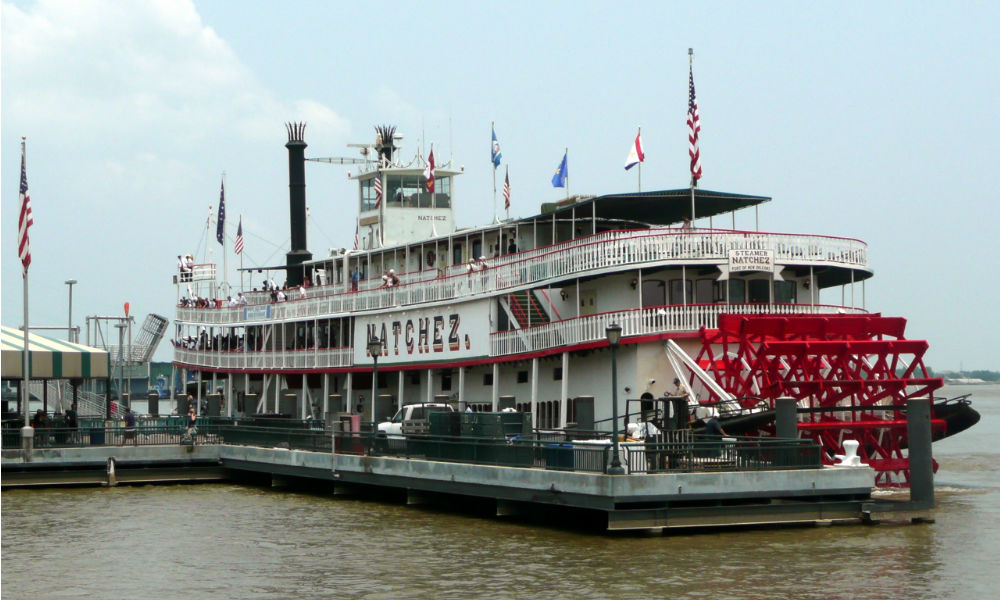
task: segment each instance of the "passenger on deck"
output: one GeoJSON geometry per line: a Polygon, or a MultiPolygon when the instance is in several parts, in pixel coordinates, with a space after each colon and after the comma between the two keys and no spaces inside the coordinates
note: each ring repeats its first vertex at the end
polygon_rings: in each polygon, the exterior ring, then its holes
{"type": "Polygon", "coordinates": [[[299,299],[306,299],[307,295],[306,290],[304,285],[300,285],[298,289],[299,293],[299,299]]]}
{"type": "Polygon", "coordinates": [[[517,247],[514,238],[511,238],[509,244],[507,248],[507,252],[508,254],[512,254],[517,252],[517,247]]]}
{"type": "Polygon", "coordinates": [[[276,294],[276,302],[282,302],[286,301],[286,296],[283,290],[278,290],[276,294]]]}

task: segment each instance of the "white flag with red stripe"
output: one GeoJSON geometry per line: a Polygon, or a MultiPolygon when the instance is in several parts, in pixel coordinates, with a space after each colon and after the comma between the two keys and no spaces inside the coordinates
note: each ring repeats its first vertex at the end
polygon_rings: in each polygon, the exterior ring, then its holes
{"type": "Polygon", "coordinates": [[[23,276],[26,278],[31,259],[28,228],[33,225],[32,213],[26,175],[26,168],[25,149],[22,141],[22,154],[21,173],[19,193],[20,210],[19,221],[18,241],[19,245],[19,257],[22,263],[23,269],[23,276]]]}
{"type": "Polygon", "coordinates": [[[644,155],[641,137],[641,128],[640,128],[635,139],[634,143],[630,149],[625,165],[625,170],[629,170],[637,164],[644,162],[644,155]]]}

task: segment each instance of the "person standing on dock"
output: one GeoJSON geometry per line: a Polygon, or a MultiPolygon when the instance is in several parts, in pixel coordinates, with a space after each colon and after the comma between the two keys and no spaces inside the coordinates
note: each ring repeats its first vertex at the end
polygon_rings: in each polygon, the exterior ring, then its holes
{"type": "Polygon", "coordinates": [[[196,427],[196,422],[197,418],[195,412],[194,405],[189,402],[189,408],[186,420],[186,434],[193,445],[195,442],[195,436],[197,432],[196,427]]]}
{"type": "Polygon", "coordinates": [[[124,418],[125,430],[122,445],[131,440],[133,445],[137,445],[136,424],[135,416],[129,407],[126,407],[124,418]]]}

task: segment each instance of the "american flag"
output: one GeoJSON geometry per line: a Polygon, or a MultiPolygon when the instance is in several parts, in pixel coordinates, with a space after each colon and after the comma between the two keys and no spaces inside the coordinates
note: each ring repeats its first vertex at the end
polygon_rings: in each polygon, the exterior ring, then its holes
{"type": "Polygon", "coordinates": [[[687,117],[687,124],[689,128],[689,144],[690,166],[692,178],[692,186],[702,177],[702,168],[700,164],[700,153],[698,144],[700,129],[700,121],[693,80],[693,66],[689,70],[689,103],[687,117]]]}
{"type": "Polygon", "coordinates": [[[224,226],[225,218],[224,193],[224,182],[223,180],[220,190],[220,199],[217,223],[217,241],[224,246],[225,232],[224,226]]]}
{"type": "Polygon", "coordinates": [[[383,192],[382,175],[380,169],[377,169],[374,181],[375,203],[375,209],[379,208],[383,198],[383,192]]]}
{"type": "Polygon", "coordinates": [[[234,248],[234,252],[237,256],[242,253],[244,245],[244,239],[242,231],[242,223],[240,217],[234,248]]]}
{"type": "Polygon", "coordinates": [[[356,229],[354,237],[354,250],[358,250],[359,242],[359,221],[356,225],[356,229]]]}
{"type": "Polygon", "coordinates": [[[509,171],[509,167],[508,165],[505,175],[505,179],[502,193],[504,198],[505,206],[505,210],[509,212],[510,206],[510,194],[509,171]]]}
{"type": "Polygon", "coordinates": [[[31,261],[31,257],[29,243],[28,228],[33,225],[33,221],[26,175],[26,165],[24,145],[22,141],[22,154],[21,175],[19,193],[19,200],[21,205],[19,219],[19,257],[23,266],[23,276],[27,277],[27,272],[31,261]]]}

